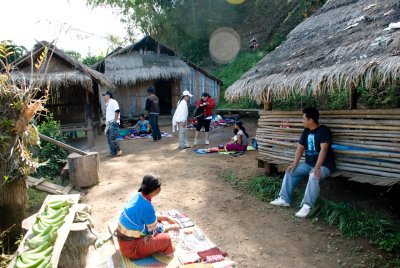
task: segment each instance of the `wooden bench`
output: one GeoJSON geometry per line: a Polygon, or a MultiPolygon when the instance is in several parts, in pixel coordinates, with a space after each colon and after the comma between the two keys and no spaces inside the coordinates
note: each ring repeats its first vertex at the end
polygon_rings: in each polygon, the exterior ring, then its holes
{"type": "MultiPolygon", "coordinates": [[[[392,110],[354,110],[320,111],[320,123],[331,128],[333,136],[333,146],[337,164],[337,173],[332,175],[347,177],[352,180],[377,185],[390,186],[400,182],[400,109],[392,110]]],[[[266,169],[266,173],[271,172],[271,165],[287,165],[293,161],[297,144],[303,129],[301,111],[264,111],[260,113],[259,126],[256,133],[259,148],[258,165],[266,169]]]]}
{"type": "Polygon", "coordinates": [[[87,136],[88,142],[88,146],[90,147],[94,145],[94,137],[97,131],[98,134],[99,132],[100,122],[94,122],[89,126],[85,123],[74,123],[62,124],[61,127],[61,133],[67,133],[75,131],[84,131],[86,136],[87,136]]]}

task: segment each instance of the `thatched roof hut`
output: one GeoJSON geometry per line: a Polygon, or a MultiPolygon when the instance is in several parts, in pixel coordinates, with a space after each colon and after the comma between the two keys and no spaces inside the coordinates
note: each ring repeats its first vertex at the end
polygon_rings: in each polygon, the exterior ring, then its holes
{"type": "MultiPolygon", "coordinates": [[[[70,56],[50,43],[43,41],[36,44],[31,52],[27,55],[15,61],[12,65],[16,68],[12,71],[12,78],[21,83],[28,83],[32,80],[32,76],[44,86],[50,83],[49,98],[46,104],[46,108],[51,112],[55,119],[60,121],[64,132],[82,130],[93,133],[93,128],[100,123],[100,105],[98,96],[99,86],[110,89],[114,88],[114,85],[102,74],[86,66],[70,56]],[[34,66],[47,46],[47,57],[44,59],[43,66],[39,71],[34,66]]],[[[93,144],[93,135],[88,134],[89,140],[89,145],[93,144]]]]}
{"type": "MultiPolygon", "coordinates": [[[[51,86],[58,87],[63,86],[67,87],[78,84],[92,92],[94,83],[112,88],[115,86],[102,74],[86,66],[56,47],[52,44],[46,41],[41,41],[36,44],[31,52],[24,56],[16,60],[12,65],[20,71],[14,71],[12,75],[14,79],[18,80],[25,79],[28,83],[31,79],[32,72],[30,70],[33,58],[33,65],[46,47],[48,48],[48,62],[45,75],[40,74],[41,79],[45,82],[51,82],[51,86]]],[[[38,73],[33,76],[39,77],[38,73]]]]}
{"type": "Polygon", "coordinates": [[[225,94],[226,99],[233,101],[243,97],[249,97],[260,103],[267,100],[273,95],[283,98],[295,91],[319,93],[339,89],[353,89],[364,83],[366,88],[370,88],[375,77],[383,84],[388,84],[400,78],[400,5],[398,0],[387,0],[383,1],[369,0],[328,0],[325,5],[312,16],[300,24],[287,36],[287,40],[279,47],[265,57],[254,67],[228,88],[225,94]]]}
{"type": "Polygon", "coordinates": [[[162,79],[168,79],[172,78],[176,79],[186,75],[190,74],[190,69],[187,64],[180,60],[179,57],[166,55],[157,55],[151,54],[144,57],[136,51],[127,55],[120,54],[106,59],[105,62],[105,73],[107,73],[107,77],[116,84],[133,85],[140,81],[144,81],[162,79]]]}
{"type": "Polygon", "coordinates": [[[156,93],[160,100],[160,108],[162,114],[171,114],[174,110],[179,97],[184,89],[190,90],[195,97],[190,101],[194,102],[204,92],[208,92],[218,100],[221,81],[203,69],[181,56],[173,49],[169,48],[150,36],[147,36],[139,41],[124,48],[117,49],[108,55],[101,61],[91,67],[101,72],[117,86],[114,92],[114,98],[119,102],[122,116],[127,117],[136,116],[144,111],[145,98],[147,97],[146,89],[150,86],[155,87],[156,93]]]}

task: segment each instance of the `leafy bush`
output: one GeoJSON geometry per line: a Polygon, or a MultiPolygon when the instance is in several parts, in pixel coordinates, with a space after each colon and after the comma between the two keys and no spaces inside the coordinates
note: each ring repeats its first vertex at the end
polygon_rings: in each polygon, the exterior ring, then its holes
{"type": "Polygon", "coordinates": [[[374,82],[373,88],[369,90],[362,86],[358,88],[359,99],[359,103],[368,108],[379,108],[377,109],[386,108],[400,108],[400,82],[394,83],[391,85],[385,87],[381,86],[376,82],[374,82]]]}
{"type": "Polygon", "coordinates": [[[274,98],[273,101],[273,109],[276,110],[300,110],[304,108],[304,107],[313,106],[317,106],[317,98],[310,93],[306,94],[303,94],[299,92],[296,92],[284,99],[274,98]]]}
{"type": "MultiPolygon", "coordinates": [[[[41,163],[47,161],[45,165],[40,166],[37,170],[37,176],[46,178],[51,179],[59,175],[62,168],[66,163],[67,153],[64,149],[52,144],[48,142],[42,141],[40,151],[34,150],[34,153],[41,163]]],[[[38,127],[40,133],[47,136],[62,142],[65,142],[65,140],[61,133],[61,126],[59,121],[54,120],[54,119],[51,115],[46,117],[45,121],[42,122],[38,127]]]]}

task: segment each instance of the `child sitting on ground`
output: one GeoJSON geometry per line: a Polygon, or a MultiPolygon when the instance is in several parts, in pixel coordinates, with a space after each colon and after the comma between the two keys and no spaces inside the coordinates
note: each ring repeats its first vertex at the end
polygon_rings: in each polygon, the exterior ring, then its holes
{"type": "Polygon", "coordinates": [[[232,131],[234,132],[234,136],[231,138],[231,142],[234,143],[236,143],[238,139],[238,136],[237,136],[239,129],[236,129],[236,128],[232,131]]]}

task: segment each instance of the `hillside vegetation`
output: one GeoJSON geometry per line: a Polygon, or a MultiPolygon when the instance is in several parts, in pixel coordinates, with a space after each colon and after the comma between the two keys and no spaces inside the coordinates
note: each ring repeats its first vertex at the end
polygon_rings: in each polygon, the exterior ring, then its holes
{"type": "MultiPolygon", "coordinates": [[[[237,5],[230,4],[227,0],[180,0],[175,1],[159,0],[88,0],[89,4],[94,6],[105,5],[120,9],[124,15],[124,21],[127,25],[128,29],[139,28],[144,34],[152,36],[168,46],[175,49],[191,61],[207,69],[212,72],[223,81],[221,96],[223,96],[224,90],[269,52],[275,49],[286,37],[288,33],[302,21],[322,6],[325,0],[249,0],[237,5]],[[241,51],[233,61],[225,65],[221,65],[213,61],[209,53],[209,43],[210,35],[216,30],[223,27],[231,28],[239,34],[241,42],[241,51]],[[248,49],[249,40],[256,38],[260,44],[260,48],[254,52],[248,49]]],[[[255,103],[244,100],[233,105],[240,108],[255,107],[255,103]]],[[[222,97],[220,105],[224,107],[232,105],[225,102],[222,97]]],[[[134,35],[130,32],[133,40],[134,35]]]]}

